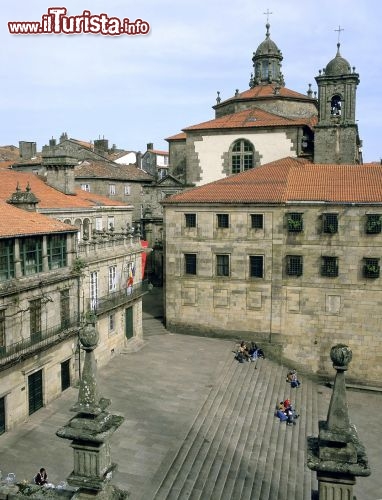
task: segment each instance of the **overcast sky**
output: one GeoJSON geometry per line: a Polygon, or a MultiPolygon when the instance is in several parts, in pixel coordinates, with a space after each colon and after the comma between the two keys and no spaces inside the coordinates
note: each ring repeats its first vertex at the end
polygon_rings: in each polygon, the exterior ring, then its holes
{"type": "Polygon", "coordinates": [[[360,75],[356,111],[361,139],[364,144],[364,161],[378,161],[382,156],[382,111],[381,94],[382,72],[381,56],[382,36],[381,32],[382,4],[379,0],[270,0],[263,2],[255,0],[61,0],[50,3],[42,0],[1,0],[0,23],[0,45],[2,53],[0,71],[0,145],[17,144],[19,140],[36,141],[38,150],[53,136],[58,139],[65,130],[70,137],[88,141],[103,137],[120,148],[145,151],[147,142],[153,142],[156,149],[167,149],[165,138],[180,132],[184,127],[211,119],[218,89],[223,100],[247,88],[252,68],[252,54],[265,37],[266,9],[270,10],[271,37],[283,54],[283,72],[287,88],[306,94],[309,82],[316,91],[315,75],[335,56],[338,33],[334,31],[339,25],[345,30],[341,32],[341,53],[360,75]],[[50,7],[66,7],[69,16],[77,16],[87,9],[93,14],[105,13],[108,17],[129,18],[131,22],[139,18],[149,23],[151,28],[149,35],[116,37],[87,34],[65,35],[11,35],[8,30],[8,21],[40,21],[50,7]]]}

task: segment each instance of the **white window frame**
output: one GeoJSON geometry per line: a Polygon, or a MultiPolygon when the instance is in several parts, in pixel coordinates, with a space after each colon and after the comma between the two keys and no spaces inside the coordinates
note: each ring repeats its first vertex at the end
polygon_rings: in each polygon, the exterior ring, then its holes
{"type": "Polygon", "coordinates": [[[115,227],[115,220],[114,216],[108,216],[107,223],[107,230],[109,231],[112,224],[113,230],[115,227]]]}
{"type": "Polygon", "coordinates": [[[90,184],[86,183],[84,183],[80,185],[81,189],[82,190],[88,192],[90,192],[90,184]]]}
{"type": "Polygon", "coordinates": [[[98,283],[98,273],[97,271],[93,271],[91,272],[90,273],[90,309],[92,310],[96,310],[98,301],[98,290],[99,292],[98,283]]]}
{"type": "Polygon", "coordinates": [[[124,188],[124,192],[125,196],[130,196],[131,192],[131,186],[129,185],[125,185],[124,188]]]}
{"type": "Polygon", "coordinates": [[[109,194],[110,196],[114,196],[116,193],[116,185],[114,184],[109,184],[109,194]]]}
{"type": "Polygon", "coordinates": [[[117,266],[115,265],[109,267],[108,281],[109,287],[109,292],[113,292],[117,290],[117,266]]]}
{"type": "Polygon", "coordinates": [[[102,231],[103,228],[102,217],[96,217],[95,222],[95,229],[98,231],[102,231]]]}

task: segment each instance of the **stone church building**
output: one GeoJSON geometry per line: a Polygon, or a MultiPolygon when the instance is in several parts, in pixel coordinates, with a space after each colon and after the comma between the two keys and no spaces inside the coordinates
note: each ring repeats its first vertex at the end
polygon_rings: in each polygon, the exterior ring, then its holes
{"type": "Polygon", "coordinates": [[[266,39],[259,46],[253,57],[254,70],[249,89],[215,105],[216,118],[211,121],[185,128],[182,133],[168,139],[170,146],[170,165],[188,180],[199,186],[164,200],[165,252],[165,316],[167,327],[175,331],[253,340],[274,351],[288,364],[325,376],[332,372],[326,354],[334,342],[347,344],[353,351],[353,378],[372,385],[380,385],[382,378],[381,358],[382,349],[380,304],[382,300],[380,269],[382,254],[382,166],[378,163],[363,164],[355,110],[359,75],[341,55],[339,43],[336,55],[317,76],[318,95],[309,88],[306,97],[286,88],[280,69],[281,53],[270,37],[267,23],[266,39]]]}

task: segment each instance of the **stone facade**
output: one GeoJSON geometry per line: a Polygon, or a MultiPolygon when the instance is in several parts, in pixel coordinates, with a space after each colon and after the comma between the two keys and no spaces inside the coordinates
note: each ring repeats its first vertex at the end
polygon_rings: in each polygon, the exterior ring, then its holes
{"type": "Polygon", "coordinates": [[[205,204],[196,206],[165,206],[166,243],[165,250],[166,282],[165,305],[167,327],[174,331],[239,338],[281,344],[284,357],[315,373],[324,374],[331,373],[326,354],[333,342],[344,343],[354,348],[353,378],[371,384],[379,384],[382,378],[381,363],[382,341],[379,334],[380,320],[376,308],[382,299],[378,263],[376,277],[365,277],[365,259],[381,259],[382,235],[366,233],[367,214],[379,212],[373,205],[355,206],[351,204],[313,206],[305,204],[272,207],[251,205],[236,207],[205,204]],[[302,232],[288,232],[287,219],[289,212],[303,213],[304,228],[302,232]],[[322,232],[323,219],[327,213],[335,213],[338,218],[338,234],[327,234],[322,232]],[[229,277],[216,276],[216,255],[229,255],[229,277]],[[334,257],[338,265],[338,276],[322,276],[323,257],[334,257]],[[249,277],[250,256],[260,256],[263,264],[262,278],[249,277]],[[302,275],[289,275],[287,269],[290,256],[302,256],[302,275]],[[196,254],[197,270],[195,275],[184,272],[186,254],[196,254]],[[217,213],[227,213],[231,224],[228,228],[216,228],[217,213]],[[252,229],[251,214],[262,214],[264,224],[262,229],[252,229]],[[196,215],[197,225],[192,228],[185,227],[185,213],[196,215]]]}

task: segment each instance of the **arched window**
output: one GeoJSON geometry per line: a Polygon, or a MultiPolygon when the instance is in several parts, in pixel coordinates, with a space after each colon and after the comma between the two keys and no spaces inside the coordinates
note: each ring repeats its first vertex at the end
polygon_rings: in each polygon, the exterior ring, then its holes
{"type": "Polygon", "coordinates": [[[341,114],[341,97],[338,95],[334,95],[331,100],[331,115],[334,116],[340,116],[341,114]]]}
{"type": "Polygon", "coordinates": [[[231,152],[231,170],[232,174],[234,174],[253,168],[254,164],[254,149],[252,145],[249,141],[241,139],[235,142],[232,147],[231,152]]]}

